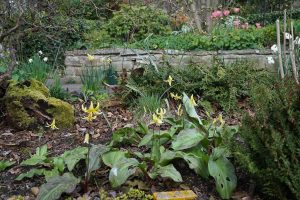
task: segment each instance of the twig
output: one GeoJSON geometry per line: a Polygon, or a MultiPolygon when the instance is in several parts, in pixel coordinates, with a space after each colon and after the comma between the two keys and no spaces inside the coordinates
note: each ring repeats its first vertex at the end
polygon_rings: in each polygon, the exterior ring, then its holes
{"type": "Polygon", "coordinates": [[[291,21],[291,34],[292,36],[289,41],[290,41],[290,53],[292,65],[293,73],[294,78],[297,84],[299,85],[298,76],[296,64],[295,59],[294,41],[293,40],[294,36],[293,25],[293,21],[291,21]]]}

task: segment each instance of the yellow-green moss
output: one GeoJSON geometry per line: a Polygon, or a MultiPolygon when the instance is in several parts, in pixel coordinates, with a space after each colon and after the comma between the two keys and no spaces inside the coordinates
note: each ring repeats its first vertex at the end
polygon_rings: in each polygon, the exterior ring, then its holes
{"type": "Polygon", "coordinates": [[[73,107],[68,103],[61,100],[50,97],[49,90],[40,82],[35,80],[31,80],[20,83],[15,81],[11,81],[7,89],[5,97],[5,104],[8,117],[11,122],[16,128],[23,129],[33,128],[38,126],[37,121],[41,122],[35,118],[36,116],[30,111],[24,107],[24,102],[29,104],[30,109],[37,110],[42,113],[56,119],[57,126],[61,128],[70,127],[72,126],[75,120],[73,107]]]}
{"type": "Polygon", "coordinates": [[[74,111],[73,106],[68,103],[58,99],[51,97],[49,98],[48,99],[48,103],[50,107],[51,108],[47,109],[47,113],[51,114],[56,120],[56,125],[59,127],[71,127],[74,123],[75,119],[74,115],[74,111]]]}

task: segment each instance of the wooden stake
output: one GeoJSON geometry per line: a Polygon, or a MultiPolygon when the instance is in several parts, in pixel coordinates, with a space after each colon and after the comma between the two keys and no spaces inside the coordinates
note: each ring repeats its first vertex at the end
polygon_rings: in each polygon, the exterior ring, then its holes
{"type": "Polygon", "coordinates": [[[284,73],[282,59],[281,45],[280,36],[280,26],[279,19],[276,20],[276,24],[277,40],[278,54],[279,66],[281,79],[285,78],[284,77],[284,73]]]}
{"type": "Polygon", "coordinates": [[[287,25],[286,21],[287,23],[286,8],[284,11],[284,20],[283,29],[284,27],[283,34],[283,59],[284,63],[285,73],[288,73],[287,59],[286,56],[286,39],[287,39],[285,34],[287,29],[287,25]]]}
{"type": "Polygon", "coordinates": [[[294,40],[293,22],[292,20],[291,22],[291,33],[292,37],[289,42],[290,46],[290,54],[292,65],[293,75],[295,80],[298,85],[299,85],[298,76],[298,74],[296,65],[295,56],[294,43],[293,39],[294,40]]]}

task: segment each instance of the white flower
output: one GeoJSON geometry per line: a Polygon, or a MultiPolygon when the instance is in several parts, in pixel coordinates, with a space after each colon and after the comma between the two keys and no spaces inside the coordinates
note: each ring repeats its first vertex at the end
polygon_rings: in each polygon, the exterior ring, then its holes
{"type": "Polygon", "coordinates": [[[44,53],[41,51],[42,50],[38,51],[38,54],[42,55],[44,53]]]}
{"type": "Polygon", "coordinates": [[[48,60],[47,56],[46,58],[45,56],[43,59],[44,62],[47,62],[48,60]]]}
{"type": "Polygon", "coordinates": [[[28,62],[31,63],[33,62],[33,59],[29,59],[28,62]]]}
{"type": "Polygon", "coordinates": [[[17,65],[20,63],[17,61],[16,64],[17,65]]]}
{"type": "Polygon", "coordinates": [[[271,50],[275,53],[279,52],[278,51],[278,48],[276,44],[274,44],[273,46],[272,44],[271,50]]]}
{"type": "Polygon", "coordinates": [[[268,63],[269,64],[275,64],[275,62],[273,58],[274,57],[269,56],[271,57],[267,57],[268,63]]]}
{"type": "Polygon", "coordinates": [[[288,33],[285,33],[285,38],[288,39],[292,39],[292,35],[288,33]]]}
{"type": "Polygon", "coordinates": [[[300,38],[297,36],[294,41],[294,44],[299,45],[300,45],[300,38]]]}

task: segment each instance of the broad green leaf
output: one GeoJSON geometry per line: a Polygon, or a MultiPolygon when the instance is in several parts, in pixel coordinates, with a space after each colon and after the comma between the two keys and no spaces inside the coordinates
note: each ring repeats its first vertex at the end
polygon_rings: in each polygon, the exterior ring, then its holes
{"type": "Polygon", "coordinates": [[[207,134],[207,131],[203,125],[203,124],[194,107],[191,102],[189,97],[184,93],[183,94],[183,104],[187,113],[189,120],[196,125],[199,130],[202,131],[207,134]]]}
{"type": "Polygon", "coordinates": [[[134,174],[136,170],[136,166],[140,165],[139,164],[138,160],[137,160],[133,158],[122,158],[119,160],[113,165],[110,171],[109,176],[109,180],[112,186],[113,187],[117,187],[121,185],[126,182],[126,181],[130,176],[134,174]]]}
{"type": "Polygon", "coordinates": [[[226,157],[222,156],[215,160],[211,156],[208,163],[208,167],[210,175],[213,176],[216,182],[216,187],[218,192],[223,199],[228,199],[230,198],[232,193],[236,187],[237,183],[237,179],[235,174],[234,167],[231,163],[226,157]]]}
{"type": "Polygon", "coordinates": [[[102,159],[105,165],[111,167],[121,159],[124,158],[126,158],[126,153],[128,152],[120,151],[112,151],[105,153],[102,155],[102,159]]]}
{"type": "Polygon", "coordinates": [[[145,135],[149,132],[148,126],[144,123],[143,122],[139,122],[138,125],[138,127],[136,131],[145,135]]]}
{"type": "Polygon", "coordinates": [[[125,144],[131,144],[138,143],[138,138],[136,134],[137,134],[135,130],[135,129],[126,127],[128,128],[121,128],[117,130],[113,133],[112,139],[113,145],[120,144],[120,143],[125,144]]]}
{"type": "Polygon", "coordinates": [[[106,146],[99,144],[97,145],[92,145],[89,152],[89,163],[88,170],[90,174],[92,172],[99,169],[100,167],[100,156],[108,150],[106,146]]]}
{"type": "Polygon", "coordinates": [[[58,169],[60,172],[63,172],[65,168],[65,166],[64,159],[61,157],[55,157],[54,156],[53,161],[54,168],[58,169]]]}
{"type": "Polygon", "coordinates": [[[156,165],[159,161],[161,156],[160,151],[160,141],[158,139],[154,139],[153,142],[153,144],[151,150],[151,160],[154,161],[154,162],[156,165]]]}
{"type": "Polygon", "coordinates": [[[36,153],[33,155],[28,159],[22,162],[21,165],[27,165],[31,166],[43,163],[46,161],[47,157],[47,145],[42,145],[44,146],[38,147],[36,149],[36,153]]]}
{"type": "Polygon", "coordinates": [[[198,129],[194,129],[196,128],[192,129],[184,129],[181,131],[179,133],[175,139],[172,143],[172,148],[177,151],[177,150],[181,150],[190,148],[196,146],[201,140],[205,138],[205,137],[203,134],[199,133],[198,129]]]}
{"type": "Polygon", "coordinates": [[[0,163],[0,171],[2,171],[14,164],[16,162],[12,162],[5,160],[7,161],[1,160],[0,163]]]}
{"type": "Polygon", "coordinates": [[[69,151],[65,151],[63,155],[62,156],[63,159],[66,164],[69,171],[72,171],[77,163],[82,159],[85,159],[86,157],[87,151],[88,153],[88,148],[86,147],[78,147],[74,149],[69,151]]]}
{"type": "Polygon", "coordinates": [[[138,146],[139,147],[144,146],[150,144],[150,143],[152,140],[154,133],[150,133],[150,132],[144,136],[140,142],[138,146]]]}
{"type": "Polygon", "coordinates": [[[178,154],[186,161],[189,166],[189,168],[194,170],[197,174],[201,175],[203,178],[207,178],[209,177],[208,166],[208,159],[209,159],[207,155],[203,153],[201,156],[195,156],[197,155],[181,152],[178,154]]]}
{"type": "Polygon", "coordinates": [[[181,175],[176,169],[173,165],[174,164],[170,164],[166,166],[160,166],[155,170],[157,174],[164,178],[169,178],[176,182],[182,182],[182,178],[181,175]]]}
{"type": "Polygon", "coordinates": [[[38,195],[37,200],[55,200],[59,199],[62,194],[65,193],[69,193],[73,192],[77,185],[78,183],[79,185],[80,179],[75,177],[74,176],[74,175],[70,173],[66,173],[62,176],[56,176],[49,178],[49,180],[44,184],[40,187],[40,190],[38,195]]]}
{"type": "Polygon", "coordinates": [[[60,174],[57,168],[50,170],[45,170],[43,174],[44,174],[46,181],[47,181],[52,177],[57,176],[61,175],[60,174]]]}
{"type": "Polygon", "coordinates": [[[22,162],[21,163],[20,165],[26,166],[24,165],[33,166],[39,164],[44,163],[47,158],[46,156],[34,155],[32,157],[22,162]]]}
{"type": "Polygon", "coordinates": [[[45,170],[43,169],[39,169],[33,168],[35,169],[32,169],[29,171],[25,173],[20,174],[20,175],[15,179],[19,181],[25,178],[32,178],[34,176],[38,176],[43,175],[45,170]]]}
{"type": "Polygon", "coordinates": [[[159,163],[161,166],[165,166],[166,165],[175,158],[176,158],[176,152],[174,152],[164,148],[162,145],[160,148],[160,151],[161,155],[159,163]]]}

